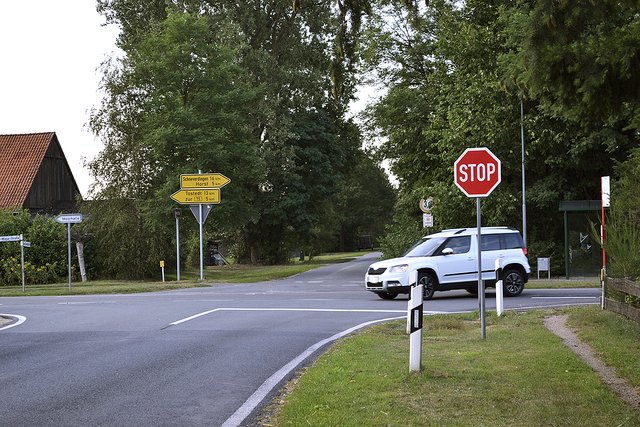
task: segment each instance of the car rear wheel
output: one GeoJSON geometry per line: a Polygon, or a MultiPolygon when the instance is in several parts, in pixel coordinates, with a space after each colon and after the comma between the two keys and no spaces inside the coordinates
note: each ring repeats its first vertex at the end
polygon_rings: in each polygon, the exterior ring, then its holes
{"type": "Polygon", "coordinates": [[[376,294],[381,298],[386,300],[390,300],[394,299],[398,295],[397,293],[379,292],[376,294]]]}
{"type": "Polygon", "coordinates": [[[429,273],[419,273],[418,285],[423,285],[424,289],[423,294],[423,299],[428,300],[432,298],[434,294],[435,290],[435,285],[436,283],[434,277],[429,273]]]}
{"type": "Polygon", "coordinates": [[[508,270],[504,271],[503,280],[503,284],[504,294],[509,297],[513,297],[517,296],[521,294],[524,288],[524,278],[521,272],[513,269],[508,270]]]}

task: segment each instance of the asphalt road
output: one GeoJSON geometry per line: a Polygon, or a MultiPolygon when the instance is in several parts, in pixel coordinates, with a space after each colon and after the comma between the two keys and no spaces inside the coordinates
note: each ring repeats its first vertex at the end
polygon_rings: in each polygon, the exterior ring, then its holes
{"type": "MultiPolygon", "coordinates": [[[[328,266],[283,280],[251,284],[215,285],[211,287],[149,294],[57,297],[0,298],[0,313],[24,316],[24,323],[0,330],[0,426],[6,426],[113,426],[217,426],[250,425],[280,387],[296,370],[312,361],[329,343],[350,331],[380,320],[406,316],[407,299],[401,298],[388,302],[364,290],[363,274],[376,255],[371,253],[352,262],[328,266]]],[[[598,303],[599,289],[543,290],[525,290],[520,297],[505,299],[505,309],[514,309],[598,303]]],[[[477,309],[477,299],[463,291],[437,292],[434,299],[425,303],[425,312],[457,312],[477,309]]],[[[487,293],[487,310],[495,309],[493,292],[487,293]]]]}

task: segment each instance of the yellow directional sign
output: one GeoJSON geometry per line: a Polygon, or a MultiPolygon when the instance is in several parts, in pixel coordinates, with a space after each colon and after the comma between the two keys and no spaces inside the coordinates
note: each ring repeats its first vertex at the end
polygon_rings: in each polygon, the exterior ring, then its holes
{"type": "Polygon", "coordinates": [[[220,204],[220,189],[208,189],[196,190],[182,189],[170,195],[172,199],[181,204],[220,204]]]}
{"type": "Polygon", "coordinates": [[[220,188],[232,181],[229,178],[219,173],[211,173],[207,174],[184,174],[180,175],[180,185],[182,189],[200,189],[211,188],[215,189],[220,188]]]}

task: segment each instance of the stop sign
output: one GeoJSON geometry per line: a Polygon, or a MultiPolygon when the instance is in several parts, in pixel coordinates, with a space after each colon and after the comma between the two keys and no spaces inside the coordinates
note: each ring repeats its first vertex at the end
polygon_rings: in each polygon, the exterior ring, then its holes
{"type": "Polygon", "coordinates": [[[482,147],[480,148],[468,148],[462,154],[454,163],[454,183],[469,197],[486,197],[492,192],[501,181],[501,161],[487,148],[482,147]]]}

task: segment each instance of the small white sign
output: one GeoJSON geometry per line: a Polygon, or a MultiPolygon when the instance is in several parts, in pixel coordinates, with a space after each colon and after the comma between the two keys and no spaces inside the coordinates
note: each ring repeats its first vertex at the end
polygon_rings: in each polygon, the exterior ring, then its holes
{"type": "Polygon", "coordinates": [[[433,227],[433,215],[429,213],[424,213],[423,216],[423,228],[426,228],[433,227]]]}
{"type": "Polygon", "coordinates": [[[14,235],[10,236],[0,236],[0,242],[6,242],[19,241],[21,240],[21,236],[19,235],[14,235]]]}
{"type": "Polygon", "coordinates": [[[26,241],[22,241],[21,243],[23,247],[31,247],[31,242],[26,241]]]}
{"type": "Polygon", "coordinates": [[[538,265],[538,270],[543,271],[548,271],[550,268],[550,258],[539,258],[537,259],[538,265]]]}
{"type": "Polygon", "coordinates": [[[79,213],[75,213],[77,214],[65,214],[59,215],[56,219],[57,222],[63,224],[75,223],[79,223],[83,221],[83,215],[79,213]]]}
{"type": "Polygon", "coordinates": [[[610,177],[608,176],[604,176],[602,177],[601,178],[601,185],[602,201],[602,205],[605,209],[606,208],[610,207],[610,177]]]}

